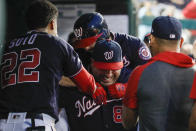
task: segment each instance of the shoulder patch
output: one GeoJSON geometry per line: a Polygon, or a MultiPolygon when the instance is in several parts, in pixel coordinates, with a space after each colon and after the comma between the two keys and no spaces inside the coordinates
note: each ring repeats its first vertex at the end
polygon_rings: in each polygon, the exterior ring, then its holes
{"type": "Polygon", "coordinates": [[[139,53],[139,57],[144,60],[149,60],[151,58],[151,54],[148,48],[144,46],[143,46],[139,48],[139,52],[137,53],[139,53]]]}

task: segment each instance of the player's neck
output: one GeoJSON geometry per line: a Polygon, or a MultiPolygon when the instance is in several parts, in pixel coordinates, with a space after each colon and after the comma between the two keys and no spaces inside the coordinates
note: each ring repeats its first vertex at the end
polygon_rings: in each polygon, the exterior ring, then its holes
{"type": "Polygon", "coordinates": [[[175,46],[169,46],[171,47],[164,46],[160,48],[159,49],[159,53],[162,52],[168,51],[171,52],[179,52],[177,45],[173,45],[175,46]]]}
{"type": "Polygon", "coordinates": [[[55,36],[59,36],[57,34],[54,30],[50,30],[47,28],[39,28],[35,30],[35,31],[39,32],[44,32],[55,36]]]}
{"type": "Polygon", "coordinates": [[[48,33],[48,30],[45,28],[39,28],[35,30],[38,32],[43,32],[48,33]]]}

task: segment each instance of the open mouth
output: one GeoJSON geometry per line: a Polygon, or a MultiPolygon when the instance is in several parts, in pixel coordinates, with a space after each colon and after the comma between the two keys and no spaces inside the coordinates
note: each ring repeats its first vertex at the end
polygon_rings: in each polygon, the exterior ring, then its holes
{"type": "Polygon", "coordinates": [[[107,77],[103,77],[101,80],[101,83],[105,84],[109,84],[113,83],[113,80],[112,79],[107,77]]]}

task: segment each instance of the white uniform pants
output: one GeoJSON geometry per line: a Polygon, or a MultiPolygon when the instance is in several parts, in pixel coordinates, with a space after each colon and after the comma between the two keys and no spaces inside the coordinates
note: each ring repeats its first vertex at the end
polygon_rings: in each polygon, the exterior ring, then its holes
{"type": "Polygon", "coordinates": [[[56,124],[55,126],[56,130],[57,131],[69,131],[69,127],[68,120],[66,112],[66,111],[63,107],[63,110],[62,108],[59,114],[59,120],[56,124]]]}
{"type": "MultiPolygon", "coordinates": [[[[9,113],[8,119],[0,119],[0,131],[26,131],[27,126],[28,127],[32,127],[32,122],[30,118],[25,119],[26,115],[26,113],[9,113]],[[14,116],[14,115],[17,117],[11,117],[9,116],[14,116]]],[[[45,127],[45,131],[56,131],[54,127],[55,123],[55,119],[50,116],[46,114],[42,113],[43,117],[43,120],[39,119],[34,119],[35,123],[35,127],[39,126],[43,126],[45,127]]]]}

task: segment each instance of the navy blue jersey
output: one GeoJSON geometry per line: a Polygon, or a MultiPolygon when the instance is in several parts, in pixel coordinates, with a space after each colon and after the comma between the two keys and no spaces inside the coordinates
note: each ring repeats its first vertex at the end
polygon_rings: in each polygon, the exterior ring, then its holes
{"type": "Polygon", "coordinates": [[[143,42],[139,39],[135,37],[126,34],[122,34],[116,33],[114,35],[114,41],[118,42],[120,45],[122,50],[122,54],[124,66],[122,69],[121,74],[118,80],[118,82],[126,83],[128,80],[129,76],[132,71],[136,66],[141,65],[145,63],[151,58],[151,54],[148,48],[145,44],[144,42],[143,42]]]}
{"type": "Polygon", "coordinates": [[[122,100],[120,99],[114,99],[110,98],[109,94],[107,93],[108,98],[107,103],[106,105],[98,105],[94,102],[90,96],[85,95],[85,94],[78,91],[77,92],[77,88],[61,87],[60,90],[60,107],[64,107],[66,110],[70,131],[121,131],[125,131],[125,130],[122,125],[121,112],[122,114],[122,100]]]}
{"type": "MultiPolygon", "coordinates": [[[[145,63],[151,58],[151,54],[148,48],[145,44],[144,42],[140,41],[141,40],[137,38],[126,34],[122,34],[117,33],[113,34],[113,40],[117,42],[118,42],[121,47],[122,51],[123,62],[124,66],[121,71],[121,74],[117,82],[124,83],[126,83],[128,80],[130,74],[135,67],[139,65],[143,65],[145,63]]],[[[89,69],[89,66],[91,62],[90,58],[91,56],[90,52],[87,52],[83,49],[78,49],[76,50],[86,69],[89,69]]]]}
{"type": "Polygon", "coordinates": [[[53,36],[46,33],[33,31],[6,44],[3,54],[1,64],[1,78],[0,101],[0,113],[15,112],[26,112],[41,113],[45,113],[57,118],[57,99],[58,83],[62,75],[71,77],[78,73],[82,66],[77,54],[76,54],[71,46],[61,39],[53,36]]]}

